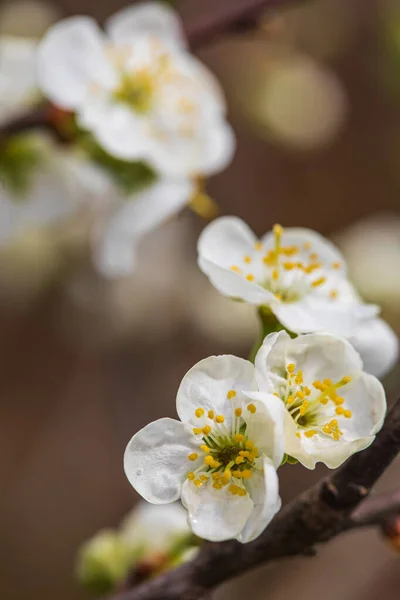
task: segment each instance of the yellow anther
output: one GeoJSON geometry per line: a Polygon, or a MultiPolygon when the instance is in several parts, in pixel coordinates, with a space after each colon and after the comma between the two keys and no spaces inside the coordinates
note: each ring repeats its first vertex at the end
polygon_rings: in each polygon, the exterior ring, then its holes
{"type": "Polygon", "coordinates": [[[245,437],[241,434],[236,434],[235,433],[234,438],[235,441],[240,443],[243,442],[244,438],[245,437]]]}
{"type": "Polygon", "coordinates": [[[311,389],[309,387],[305,386],[304,389],[305,395],[308,396],[311,394],[311,389]]]}
{"type": "Polygon", "coordinates": [[[243,259],[246,264],[250,264],[252,262],[252,258],[248,255],[244,256],[244,259],[243,259]]]}
{"type": "Polygon", "coordinates": [[[296,432],[296,437],[301,438],[301,436],[300,432],[296,432]]]}
{"type": "Polygon", "coordinates": [[[229,478],[224,475],[223,475],[220,480],[222,485],[224,486],[228,484],[230,481],[230,475],[229,478]]]}
{"type": "Polygon", "coordinates": [[[247,410],[252,414],[256,413],[256,406],[252,403],[251,403],[247,406],[247,410]]]}
{"type": "Polygon", "coordinates": [[[214,482],[213,484],[213,488],[216,489],[222,489],[223,485],[222,484],[218,482],[214,482]]]}
{"type": "Polygon", "coordinates": [[[304,399],[305,395],[305,392],[301,390],[298,390],[295,395],[296,395],[296,397],[300,399],[304,399]]]}
{"type": "Polygon", "coordinates": [[[294,269],[296,265],[296,263],[290,262],[285,262],[284,261],[283,266],[284,269],[289,271],[294,269]]]}
{"type": "Polygon", "coordinates": [[[242,456],[237,456],[235,460],[235,463],[238,465],[244,462],[244,457],[242,456]]]}
{"type": "Polygon", "coordinates": [[[274,295],[277,300],[281,300],[282,296],[281,298],[281,295],[276,293],[275,295],[274,293],[274,295]]]}
{"type": "Polygon", "coordinates": [[[232,389],[228,391],[227,396],[228,399],[232,399],[232,398],[236,397],[237,394],[236,391],[232,389]]]}
{"type": "Polygon", "coordinates": [[[286,256],[292,256],[296,254],[299,250],[297,246],[291,246],[287,247],[282,247],[280,252],[286,256]]]}
{"type": "Polygon", "coordinates": [[[236,417],[240,417],[242,414],[242,410],[241,408],[237,408],[236,407],[235,412],[236,417]]]}
{"type": "Polygon", "coordinates": [[[188,459],[191,461],[193,461],[197,460],[198,456],[198,454],[194,452],[195,453],[192,453],[188,455],[188,459]]]}
{"type": "Polygon", "coordinates": [[[331,379],[327,378],[323,380],[323,384],[329,387],[332,386],[332,382],[331,379]]]}
{"type": "Polygon", "coordinates": [[[273,395],[279,398],[279,394],[277,392],[273,392],[273,395]]]}
{"type": "Polygon", "coordinates": [[[240,274],[242,272],[240,268],[236,265],[233,265],[229,268],[234,272],[240,274]]]}
{"type": "Polygon", "coordinates": [[[309,258],[313,261],[317,261],[319,258],[318,254],[314,252],[310,254],[309,258]]]}
{"type": "Polygon", "coordinates": [[[279,273],[278,269],[273,269],[272,274],[272,280],[276,281],[277,280],[279,279],[279,273]]]}
{"type": "Polygon", "coordinates": [[[208,413],[208,418],[213,420],[215,416],[215,414],[213,410],[209,410],[208,413]]]}
{"type": "Polygon", "coordinates": [[[352,411],[350,410],[344,410],[343,414],[345,418],[351,418],[352,416],[352,411]]]}
{"type": "Polygon", "coordinates": [[[307,250],[311,249],[312,245],[311,242],[305,242],[303,245],[303,249],[306,250],[307,250]]]}
{"type": "Polygon", "coordinates": [[[207,481],[208,479],[209,478],[205,475],[200,475],[200,479],[203,483],[207,481]]]}
{"type": "Polygon", "coordinates": [[[350,376],[346,376],[342,378],[340,383],[344,385],[352,381],[352,377],[350,376]]]}
{"type": "Polygon", "coordinates": [[[311,282],[312,287],[317,287],[322,285],[327,282],[325,277],[321,277],[311,282]]]}
{"type": "Polygon", "coordinates": [[[255,279],[253,274],[249,274],[246,276],[246,280],[250,281],[251,282],[255,280],[253,279],[255,279]]]}
{"type": "Polygon", "coordinates": [[[254,247],[256,251],[259,251],[263,249],[263,245],[261,241],[257,240],[254,244],[254,247]]]}
{"type": "Polygon", "coordinates": [[[330,298],[334,300],[335,299],[337,299],[338,295],[338,291],[336,290],[331,290],[329,293],[330,298]]]}
{"type": "Polygon", "coordinates": [[[193,482],[196,486],[197,487],[201,487],[202,483],[199,479],[195,479],[193,482]]]}
{"type": "Polygon", "coordinates": [[[195,479],[195,475],[194,472],[189,472],[187,475],[187,479],[191,481],[193,481],[195,479]]]}
{"type": "Polygon", "coordinates": [[[207,425],[206,426],[202,428],[202,432],[206,435],[208,435],[211,431],[211,427],[207,425]]]}
{"type": "Polygon", "coordinates": [[[251,478],[252,474],[251,470],[247,469],[246,469],[242,471],[241,476],[242,478],[247,479],[251,478]]]}
{"type": "Polygon", "coordinates": [[[274,251],[273,250],[269,250],[265,256],[263,257],[263,261],[266,266],[272,266],[276,261],[276,255],[274,251]]]}
{"type": "Polygon", "coordinates": [[[311,274],[312,272],[321,268],[321,264],[319,263],[311,263],[311,264],[303,268],[306,274],[311,274]]]}
{"type": "Polygon", "coordinates": [[[292,374],[295,370],[296,366],[294,363],[289,363],[291,364],[287,365],[286,369],[288,373],[292,374]]]}
{"type": "Polygon", "coordinates": [[[228,488],[229,493],[231,493],[233,495],[237,495],[239,487],[233,484],[228,488]]]}
{"type": "Polygon", "coordinates": [[[239,488],[237,494],[242,497],[247,495],[247,493],[245,489],[243,488],[239,488]]]}
{"type": "Polygon", "coordinates": [[[336,405],[339,406],[343,404],[344,403],[344,399],[343,397],[335,396],[334,400],[333,400],[336,405]]]}
{"type": "Polygon", "coordinates": [[[193,428],[193,433],[196,435],[198,435],[202,433],[203,432],[202,428],[193,428]]]}
{"type": "Polygon", "coordinates": [[[323,405],[327,405],[329,400],[329,398],[328,397],[324,397],[320,399],[320,403],[323,405]]]}
{"type": "Polygon", "coordinates": [[[215,420],[216,422],[222,424],[220,423],[224,423],[225,418],[224,415],[217,415],[215,418],[215,420]]]}
{"type": "Polygon", "coordinates": [[[335,269],[340,269],[341,267],[341,263],[339,262],[333,262],[332,264],[332,268],[335,269]]]}
{"type": "Polygon", "coordinates": [[[203,408],[197,408],[195,411],[195,416],[199,418],[203,416],[205,412],[203,408]]]}
{"type": "Polygon", "coordinates": [[[305,437],[310,438],[311,438],[318,433],[317,430],[315,430],[311,429],[304,432],[305,437]]]}
{"type": "Polygon", "coordinates": [[[237,470],[232,470],[231,473],[233,477],[239,478],[241,475],[241,471],[237,470]]]}
{"type": "Polygon", "coordinates": [[[336,419],[332,419],[330,422],[331,427],[337,427],[338,425],[338,421],[336,419]]]}
{"type": "Polygon", "coordinates": [[[281,237],[284,231],[282,226],[278,224],[275,224],[273,227],[273,232],[276,237],[281,237]]]}
{"type": "Polygon", "coordinates": [[[323,432],[327,434],[330,434],[332,430],[331,426],[329,425],[331,424],[325,424],[323,427],[323,432]]]}
{"type": "Polygon", "coordinates": [[[214,462],[215,459],[210,455],[206,455],[204,459],[204,463],[209,466],[212,466],[214,462]]]}
{"type": "Polygon", "coordinates": [[[201,444],[200,449],[207,454],[211,451],[209,447],[206,445],[202,445],[201,444]]]}
{"type": "Polygon", "coordinates": [[[245,444],[245,448],[249,450],[252,450],[254,447],[254,443],[250,440],[246,440],[245,444]]]}
{"type": "Polygon", "coordinates": [[[294,399],[293,396],[289,395],[287,399],[287,404],[289,404],[289,405],[293,403],[294,399]]]}
{"type": "Polygon", "coordinates": [[[300,407],[299,411],[301,416],[304,416],[309,405],[309,402],[306,400],[305,399],[300,407]]]}
{"type": "Polygon", "coordinates": [[[250,454],[251,453],[247,450],[243,450],[239,452],[239,455],[245,457],[243,458],[248,458],[250,454]]]}
{"type": "Polygon", "coordinates": [[[295,382],[296,384],[301,385],[303,382],[303,374],[301,370],[299,370],[295,378],[295,382]]]}

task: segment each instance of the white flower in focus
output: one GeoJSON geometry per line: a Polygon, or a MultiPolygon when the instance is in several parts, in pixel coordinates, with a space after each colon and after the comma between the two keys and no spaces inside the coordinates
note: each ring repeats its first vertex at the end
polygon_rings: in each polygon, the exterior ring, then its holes
{"type": "Polygon", "coordinates": [[[364,372],[361,358],[348,341],[325,333],[302,335],[293,340],[283,331],[267,335],[256,357],[255,363],[257,381],[260,389],[279,398],[285,407],[285,452],[300,461],[306,468],[314,469],[316,462],[322,462],[331,468],[336,468],[352,454],[369,446],[382,426],[386,410],[385,391],[377,378],[364,372]]]}
{"type": "Polygon", "coordinates": [[[155,505],[144,502],[140,502],[124,519],[121,524],[120,531],[121,539],[131,546],[141,552],[141,556],[145,558],[158,553],[167,554],[172,548],[174,544],[181,539],[189,536],[191,532],[187,522],[187,513],[180,503],[174,503],[166,505],[155,505]]]}
{"type": "Polygon", "coordinates": [[[248,361],[227,355],[200,360],[184,377],[177,395],[177,411],[181,421],[164,418],[149,424],[133,436],[126,449],[124,460],[125,472],[131,484],[148,501],[159,505],[173,502],[180,497],[187,510],[191,528],[197,536],[213,541],[235,538],[244,543],[256,538],[266,527],[280,507],[276,469],[280,466],[283,455],[283,403],[273,395],[259,393],[256,386],[254,366],[248,361]]]}
{"type": "Polygon", "coordinates": [[[234,148],[234,135],[225,120],[225,104],[218,82],[203,65],[186,51],[181,25],[174,11],[161,4],[150,2],[128,8],[114,15],[106,24],[106,35],[101,31],[94,20],[88,17],[74,17],[61,21],[51,28],[40,44],[38,60],[38,75],[42,91],[58,106],[76,112],[79,125],[92,132],[99,144],[111,154],[122,159],[132,161],[144,160],[164,176],[181,177],[211,174],[220,170],[230,161],[234,148]]]}
{"type": "Polygon", "coordinates": [[[355,302],[352,289],[346,277],[346,267],[343,257],[333,244],[314,231],[301,228],[284,229],[278,225],[259,240],[241,219],[234,217],[221,217],[208,225],[201,234],[198,243],[198,265],[221,293],[259,306],[268,307],[284,327],[296,333],[305,333],[324,330],[346,337],[355,333],[361,321],[374,317],[379,309],[373,305],[366,305],[355,302]]]}
{"type": "Polygon", "coordinates": [[[0,36],[0,123],[24,111],[35,98],[37,91],[35,64],[37,42],[33,40],[26,38],[10,36],[0,36]]]}
{"type": "Polygon", "coordinates": [[[134,270],[137,258],[137,248],[139,243],[145,235],[182,209],[188,202],[194,191],[194,184],[188,179],[175,180],[171,179],[162,179],[124,199],[114,186],[110,191],[116,200],[110,211],[106,214],[95,235],[95,259],[99,272],[109,278],[126,276],[134,270]]]}

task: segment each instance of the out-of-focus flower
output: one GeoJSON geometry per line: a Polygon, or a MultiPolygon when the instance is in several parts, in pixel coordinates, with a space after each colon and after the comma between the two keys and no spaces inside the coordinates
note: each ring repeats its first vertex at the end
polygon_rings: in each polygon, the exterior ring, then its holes
{"type": "Polygon", "coordinates": [[[273,395],[259,393],[256,386],[254,367],[250,362],[233,356],[209,357],[194,366],[183,379],[177,395],[177,410],[181,421],[165,418],[151,423],[133,436],[126,449],[124,462],[126,475],[133,486],[147,500],[156,504],[166,504],[181,498],[188,512],[190,526],[197,536],[213,541],[236,538],[243,543],[248,542],[260,535],[280,507],[276,469],[280,465],[283,455],[283,403],[273,395]]]}
{"type": "Polygon", "coordinates": [[[279,397],[285,405],[285,452],[311,470],[319,460],[331,468],[336,468],[352,454],[369,446],[382,426],[386,410],[385,392],[381,383],[373,376],[364,372],[362,362],[358,354],[347,341],[324,333],[307,334],[292,339],[285,331],[267,335],[256,357],[256,376],[260,389],[279,397]]]}
{"type": "Polygon", "coordinates": [[[57,105],[65,109],[76,111],[79,125],[92,133],[101,146],[114,156],[129,161],[144,161],[162,175],[169,177],[182,177],[204,175],[219,171],[230,161],[234,148],[234,135],[225,120],[225,103],[218,83],[207,69],[186,50],[181,26],[175,12],[162,4],[152,2],[130,7],[113,16],[106,24],[106,36],[101,32],[94,20],[88,17],[75,17],[61,21],[51,28],[40,44],[38,60],[38,73],[42,91],[57,105]]]}
{"type": "Polygon", "coordinates": [[[76,572],[81,584],[98,593],[110,591],[125,580],[131,572],[136,569],[149,576],[153,573],[173,567],[191,558],[197,551],[196,541],[188,526],[185,509],[178,503],[161,506],[140,502],[123,520],[118,530],[106,529],[100,531],[82,546],[78,554],[76,572]]]}
{"type": "Polygon", "coordinates": [[[0,36],[0,124],[6,120],[24,111],[35,98],[37,95],[37,90],[35,72],[35,55],[37,43],[35,40],[26,38],[9,36],[0,36]]]}

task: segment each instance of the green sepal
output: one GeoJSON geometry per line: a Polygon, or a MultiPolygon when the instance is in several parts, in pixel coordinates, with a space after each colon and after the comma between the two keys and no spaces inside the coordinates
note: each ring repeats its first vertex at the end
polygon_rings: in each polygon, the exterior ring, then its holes
{"type": "Polygon", "coordinates": [[[27,134],[20,134],[9,138],[0,145],[0,184],[5,190],[9,191],[15,201],[23,201],[32,183],[35,173],[38,168],[45,160],[42,150],[34,136],[27,134]]]}

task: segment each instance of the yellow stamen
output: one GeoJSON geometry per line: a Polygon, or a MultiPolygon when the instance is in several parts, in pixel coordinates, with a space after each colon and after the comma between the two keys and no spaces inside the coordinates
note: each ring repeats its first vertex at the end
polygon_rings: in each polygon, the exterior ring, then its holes
{"type": "Polygon", "coordinates": [[[341,267],[341,263],[339,262],[333,262],[332,264],[332,268],[335,269],[340,269],[341,267]]]}
{"type": "Polygon", "coordinates": [[[209,410],[208,413],[208,418],[212,420],[214,419],[215,415],[214,411],[213,410],[209,410]]]}
{"type": "Polygon", "coordinates": [[[326,282],[326,278],[325,277],[321,277],[315,280],[311,283],[312,287],[317,287],[322,285],[326,282]]]}
{"type": "Polygon", "coordinates": [[[246,264],[250,264],[252,262],[252,258],[248,255],[244,256],[244,259],[243,259],[246,264]]]}
{"type": "Polygon", "coordinates": [[[236,265],[234,265],[229,268],[234,272],[239,274],[241,273],[241,269],[236,265]]]}
{"type": "Polygon", "coordinates": [[[313,245],[309,242],[305,242],[303,245],[303,249],[306,250],[310,250],[312,246],[313,245]]]}
{"type": "Polygon", "coordinates": [[[194,472],[189,472],[187,475],[187,479],[191,481],[193,481],[195,479],[195,475],[194,472]]]}
{"type": "Polygon", "coordinates": [[[279,279],[279,273],[278,269],[274,269],[272,272],[272,280],[276,281],[277,280],[279,279]]]}
{"type": "Polygon", "coordinates": [[[303,382],[303,374],[301,370],[299,370],[295,378],[295,382],[296,384],[301,385],[303,382]]]}
{"type": "Polygon", "coordinates": [[[341,383],[344,385],[352,381],[352,377],[350,376],[346,376],[341,379],[341,383]]]}
{"type": "Polygon", "coordinates": [[[206,445],[202,445],[201,444],[200,449],[207,454],[211,451],[209,447],[206,445]]]}
{"type": "Polygon", "coordinates": [[[249,274],[246,276],[246,280],[250,281],[251,282],[255,280],[253,279],[255,279],[253,274],[249,274]]]}
{"type": "Polygon", "coordinates": [[[193,428],[193,433],[196,435],[198,435],[202,433],[203,432],[202,428],[193,428]]]}
{"type": "Polygon", "coordinates": [[[230,399],[235,398],[237,394],[235,390],[229,390],[227,394],[227,398],[230,399]]]}
{"type": "Polygon", "coordinates": [[[247,406],[247,410],[252,414],[256,413],[256,406],[252,403],[251,403],[247,406]]]}
{"type": "Polygon", "coordinates": [[[205,412],[203,408],[197,408],[195,411],[195,416],[199,418],[203,416],[205,412]]]}
{"type": "Polygon", "coordinates": [[[310,438],[311,438],[318,433],[317,430],[311,430],[313,429],[309,430],[308,430],[304,433],[305,437],[310,438]]]}
{"type": "Polygon", "coordinates": [[[338,291],[336,290],[331,290],[329,293],[330,298],[334,300],[335,299],[337,299],[338,295],[338,291]]]}
{"type": "Polygon", "coordinates": [[[243,442],[244,438],[245,437],[241,434],[236,434],[235,433],[234,438],[235,441],[240,443],[243,442]]]}
{"type": "Polygon", "coordinates": [[[224,423],[225,418],[224,415],[217,415],[215,419],[216,422],[219,423],[224,423]]]}
{"type": "Polygon", "coordinates": [[[195,453],[192,453],[188,455],[188,459],[191,461],[193,461],[197,460],[198,456],[198,454],[194,452],[195,453]]]}
{"type": "Polygon", "coordinates": [[[211,431],[211,427],[207,425],[208,426],[203,427],[202,432],[206,435],[208,435],[211,431]]]}
{"type": "Polygon", "coordinates": [[[236,410],[235,408],[235,413],[236,417],[240,417],[242,414],[242,410],[241,408],[237,408],[236,410]]]}
{"type": "Polygon", "coordinates": [[[287,365],[286,369],[288,373],[292,374],[295,370],[296,366],[294,363],[289,363],[291,364],[287,365]]]}
{"type": "Polygon", "coordinates": [[[254,447],[254,445],[252,441],[251,440],[247,440],[245,443],[245,448],[249,450],[252,450],[254,447]]]}
{"type": "Polygon", "coordinates": [[[352,411],[350,410],[344,410],[343,414],[345,418],[351,418],[352,416],[352,411]]]}

